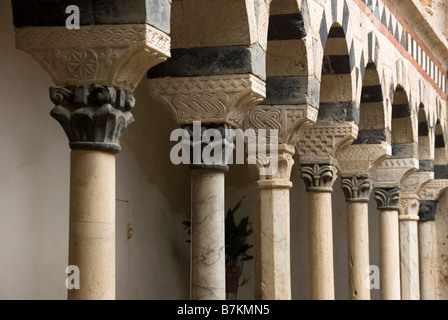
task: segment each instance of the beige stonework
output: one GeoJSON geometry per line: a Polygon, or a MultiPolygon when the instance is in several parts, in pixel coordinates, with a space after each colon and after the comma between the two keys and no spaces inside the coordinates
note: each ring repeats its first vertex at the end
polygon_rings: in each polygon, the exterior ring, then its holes
{"type": "Polygon", "coordinates": [[[391,147],[386,141],[381,144],[359,144],[351,145],[335,154],[338,164],[338,171],[342,174],[372,174],[380,164],[391,156],[391,147]]]}
{"type": "Polygon", "coordinates": [[[205,76],[195,77],[163,78],[149,80],[149,93],[155,98],[162,102],[171,114],[174,120],[179,124],[190,124],[194,121],[201,121],[208,124],[227,124],[233,127],[238,127],[241,123],[251,108],[262,101],[265,96],[265,82],[252,75],[242,75],[205,76]]]}
{"type": "Polygon", "coordinates": [[[34,58],[50,75],[57,86],[78,85],[109,84],[124,90],[133,91],[146,73],[149,68],[166,60],[170,55],[170,37],[157,29],[146,24],[130,25],[101,25],[83,26],[79,29],[68,29],[64,27],[33,27],[16,29],[16,47],[31,54],[34,58]]]}
{"type": "Polygon", "coordinates": [[[352,123],[332,124],[318,123],[305,131],[296,146],[300,159],[300,163],[314,163],[322,161],[324,162],[335,157],[337,152],[342,150],[350,145],[356,137],[358,133],[358,127],[352,123]]]}

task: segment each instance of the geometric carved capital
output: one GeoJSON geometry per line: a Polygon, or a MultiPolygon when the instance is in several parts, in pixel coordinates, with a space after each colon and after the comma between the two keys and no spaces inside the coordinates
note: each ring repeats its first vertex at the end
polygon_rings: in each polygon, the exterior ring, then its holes
{"type": "Polygon", "coordinates": [[[386,187],[376,188],[375,186],[374,191],[375,195],[375,199],[377,202],[377,206],[378,210],[393,210],[397,211],[399,210],[400,188],[398,187],[386,187]]]}
{"type": "Polygon", "coordinates": [[[368,203],[369,201],[370,194],[372,190],[372,183],[371,179],[367,176],[353,175],[352,176],[348,175],[341,175],[342,181],[342,188],[347,202],[361,202],[368,203]]]}
{"type": "Polygon", "coordinates": [[[130,111],[134,105],[135,101],[133,93],[122,90],[118,90],[109,86],[73,86],[71,87],[58,87],[50,88],[50,97],[52,101],[56,106],[52,109],[51,114],[62,126],[69,140],[71,149],[98,150],[106,151],[115,153],[120,151],[120,139],[125,129],[134,119],[130,111]]]}
{"type": "Polygon", "coordinates": [[[390,157],[391,153],[391,146],[385,142],[380,144],[353,144],[342,150],[337,152],[335,156],[337,160],[338,170],[342,175],[347,174],[372,174],[382,161],[390,157]]]}
{"type": "Polygon", "coordinates": [[[283,143],[294,146],[298,142],[304,131],[311,127],[316,122],[317,118],[318,110],[312,106],[306,105],[257,105],[251,109],[244,121],[242,126],[244,130],[250,128],[257,130],[258,129],[277,129],[279,134],[278,133],[279,144],[283,143]]]}
{"type": "Polygon", "coordinates": [[[146,73],[149,68],[166,60],[170,55],[170,36],[147,24],[124,24],[122,25],[90,25],[82,26],[78,29],[69,29],[65,27],[25,27],[16,29],[16,47],[31,54],[36,61],[48,72],[55,82],[56,86],[107,85],[133,92],[135,88],[146,73]]]}
{"type": "Polygon", "coordinates": [[[433,201],[437,201],[439,198],[442,192],[448,188],[448,179],[434,179],[436,180],[431,180],[426,182],[422,184],[418,191],[418,198],[421,200],[433,201]]]}
{"type": "Polygon", "coordinates": [[[394,158],[390,158],[381,162],[374,172],[373,174],[374,184],[375,187],[393,187],[399,185],[410,175],[419,168],[419,163],[418,159],[412,158],[406,158],[398,159],[394,158]]]}
{"type": "Polygon", "coordinates": [[[350,122],[336,124],[332,123],[317,123],[303,133],[301,138],[296,145],[296,148],[300,157],[300,163],[323,163],[332,161],[336,153],[346,148],[356,139],[358,132],[358,126],[350,122]]]}
{"type": "Polygon", "coordinates": [[[190,124],[194,121],[200,121],[207,124],[227,124],[235,128],[239,127],[251,108],[262,101],[265,97],[265,82],[253,75],[249,74],[242,74],[238,75],[224,75],[208,76],[186,77],[175,77],[157,78],[149,79],[149,93],[156,99],[162,102],[171,114],[174,120],[181,125],[190,124]]]}

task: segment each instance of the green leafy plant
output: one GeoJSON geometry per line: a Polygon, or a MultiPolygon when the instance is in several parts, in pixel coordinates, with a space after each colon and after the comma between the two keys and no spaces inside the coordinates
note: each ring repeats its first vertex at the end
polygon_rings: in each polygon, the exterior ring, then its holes
{"type": "MultiPolygon", "coordinates": [[[[248,243],[247,238],[252,234],[253,230],[248,216],[243,217],[237,224],[235,220],[235,214],[240,207],[245,197],[245,195],[235,206],[227,211],[225,218],[225,252],[226,274],[226,292],[228,300],[235,300],[238,293],[238,288],[246,284],[250,280],[247,278],[240,282],[240,279],[245,261],[252,260],[253,256],[248,254],[248,250],[254,246],[248,243]]],[[[182,221],[185,230],[187,230],[188,234],[191,234],[191,220],[182,221]]],[[[185,241],[190,242],[190,240],[185,241]]]]}

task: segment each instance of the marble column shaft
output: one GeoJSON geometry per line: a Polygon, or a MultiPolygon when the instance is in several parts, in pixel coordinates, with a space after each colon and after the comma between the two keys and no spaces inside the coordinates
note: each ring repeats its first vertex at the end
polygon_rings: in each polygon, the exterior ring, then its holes
{"type": "Polygon", "coordinates": [[[395,188],[375,188],[375,199],[377,200],[380,219],[380,278],[381,300],[401,300],[400,275],[399,235],[398,209],[399,193],[399,187],[395,188]]]}
{"type": "Polygon", "coordinates": [[[191,228],[191,300],[225,300],[226,296],[225,283],[225,260],[224,207],[225,175],[223,171],[204,169],[193,169],[191,172],[191,196],[192,202],[191,219],[192,223],[191,228]]]}
{"type": "Polygon", "coordinates": [[[421,201],[419,211],[420,219],[418,223],[419,258],[420,296],[421,300],[435,300],[436,298],[436,239],[436,227],[435,223],[436,201],[421,201]]]}
{"type": "Polygon", "coordinates": [[[342,187],[346,196],[347,210],[348,251],[349,263],[349,300],[370,300],[370,287],[368,286],[369,272],[369,238],[368,215],[368,208],[369,196],[372,190],[372,186],[369,176],[342,176],[342,187]]]}
{"type": "Polygon", "coordinates": [[[334,299],[334,275],[333,252],[332,213],[332,186],[336,178],[336,167],[332,164],[316,164],[308,165],[302,164],[302,177],[307,187],[309,223],[309,245],[310,283],[310,298],[313,300],[330,300],[334,299]]]}

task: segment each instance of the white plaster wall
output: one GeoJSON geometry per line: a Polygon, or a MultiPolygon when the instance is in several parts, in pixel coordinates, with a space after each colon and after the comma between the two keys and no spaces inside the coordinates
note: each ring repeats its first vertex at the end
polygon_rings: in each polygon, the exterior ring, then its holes
{"type": "Polygon", "coordinates": [[[436,282],[436,299],[441,300],[448,300],[448,211],[448,192],[444,191],[441,195],[438,202],[436,212],[436,239],[437,250],[436,265],[436,282]]]}
{"type": "MultiPolygon", "coordinates": [[[[67,137],[58,123],[49,114],[53,106],[49,98],[48,88],[53,85],[52,80],[28,54],[15,49],[11,6],[10,1],[2,0],[0,4],[0,108],[3,112],[0,121],[0,221],[0,299],[66,299],[65,270],[68,260],[69,150],[67,137]]],[[[144,79],[136,91],[137,102],[133,113],[136,120],[126,131],[122,141],[122,151],[117,157],[117,211],[121,215],[127,211],[126,217],[119,217],[119,232],[125,232],[126,219],[133,227],[135,233],[129,241],[122,233],[116,234],[120,242],[117,248],[117,297],[121,299],[189,299],[189,249],[185,240],[187,236],[181,223],[188,215],[190,208],[190,188],[188,168],[172,165],[169,159],[170,142],[169,134],[176,126],[162,107],[151,100],[146,93],[146,83],[144,79]],[[123,286],[123,279],[129,279],[128,287],[123,286]]]]}

